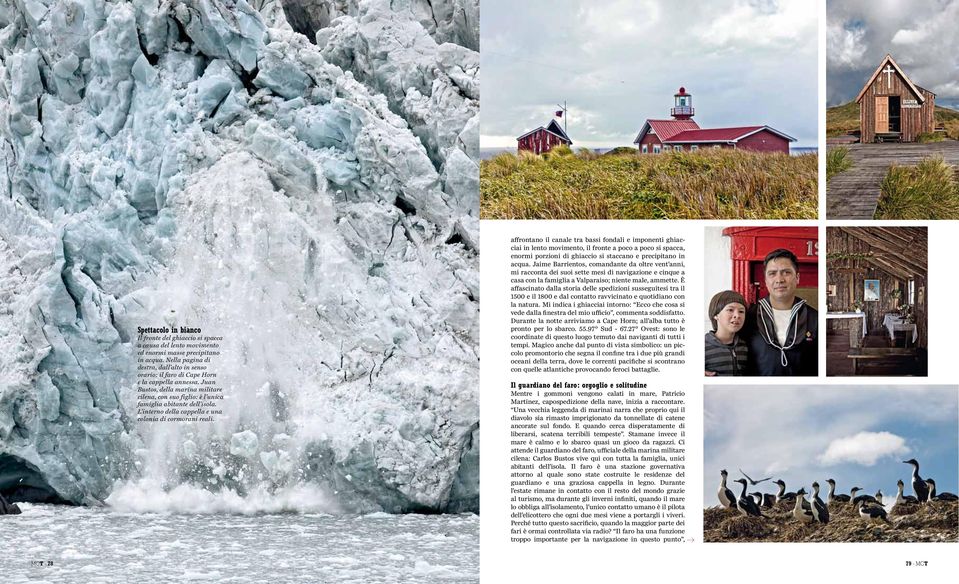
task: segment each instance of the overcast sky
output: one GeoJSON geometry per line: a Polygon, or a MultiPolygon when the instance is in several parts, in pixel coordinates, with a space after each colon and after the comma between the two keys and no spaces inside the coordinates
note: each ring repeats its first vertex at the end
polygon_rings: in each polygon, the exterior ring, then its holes
{"type": "Polygon", "coordinates": [[[769,125],[800,140],[792,146],[817,146],[817,3],[806,0],[713,0],[693,2],[666,0],[483,0],[481,38],[482,103],[481,147],[516,147],[515,137],[550,121],[558,103],[569,102],[569,133],[576,147],[631,145],[644,120],[668,118],[674,95],[682,85],[692,94],[696,121],[703,127],[769,125]]]}
{"type": "Polygon", "coordinates": [[[937,94],[936,104],[959,109],[959,4],[959,0],[827,0],[827,106],[839,105],[853,100],[887,53],[891,54],[913,82],[937,94]]]}
{"type": "MultiPolygon", "coordinates": [[[[769,477],[784,480],[790,492],[803,487],[811,493],[811,482],[818,481],[822,487],[822,499],[828,490],[825,480],[833,477],[837,482],[837,492],[848,493],[853,486],[863,487],[868,495],[881,489],[883,494],[895,497],[897,479],[906,482],[905,493],[911,494],[911,467],[900,461],[917,458],[922,478],[935,478],[938,491],[957,492],[959,448],[959,390],[954,386],[923,386],[901,387],[868,386],[848,387],[839,386],[765,387],[733,388],[706,387],[704,405],[704,506],[718,506],[717,493],[722,468],[728,469],[731,480],[741,478],[739,467],[754,479],[769,477]]],[[[766,482],[748,490],[775,493],[776,487],[766,482]]]]}

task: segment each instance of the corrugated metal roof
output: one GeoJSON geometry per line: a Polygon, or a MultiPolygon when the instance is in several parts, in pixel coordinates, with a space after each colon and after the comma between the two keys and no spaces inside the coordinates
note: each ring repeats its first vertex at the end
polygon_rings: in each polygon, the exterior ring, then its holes
{"type": "Polygon", "coordinates": [[[698,124],[692,120],[646,120],[661,141],[665,142],[675,135],[688,130],[699,130],[698,124]]]}
{"type": "Polygon", "coordinates": [[[705,142],[734,141],[763,128],[763,126],[750,126],[748,127],[718,128],[710,129],[698,129],[683,131],[673,135],[669,140],[662,140],[665,142],[705,142]]]}
{"type": "Polygon", "coordinates": [[[735,142],[755,133],[765,130],[781,137],[790,142],[796,141],[796,139],[786,134],[768,126],[749,126],[741,127],[688,130],[672,136],[668,141],[670,143],[691,143],[714,142],[735,142]]]}

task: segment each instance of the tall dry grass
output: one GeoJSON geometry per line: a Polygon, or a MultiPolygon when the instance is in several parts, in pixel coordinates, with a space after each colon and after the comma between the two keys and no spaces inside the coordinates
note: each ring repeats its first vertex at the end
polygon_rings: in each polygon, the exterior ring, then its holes
{"type": "Polygon", "coordinates": [[[849,157],[849,148],[842,146],[835,146],[827,149],[826,160],[826,169],[827,183],[834,175],[849,169],[852,165],[852,161],[849,157]]]}
{"type": "Polygon", "coordinates": [[[808,219],[817,217],[817,155],[793,156],[730,150],[709,150],[641,156],[634,151],[599,156],[573,154],[566,149],[538,157],[539,162],[521,163],[532,155],[502,154],[481,164],[481,217],[489,219],[637,219],[670,218],[706,219],[721,218],[774,219],[785,218],[808,219]]]}
{"type": "Polygon", "coordinates": [[[914,167],[892,166],[881,184],[881,194],[874,218],[896,220],[926,220],[959,219],[959,186],[953,168],[940,157],[925,158],[914,167]]]}

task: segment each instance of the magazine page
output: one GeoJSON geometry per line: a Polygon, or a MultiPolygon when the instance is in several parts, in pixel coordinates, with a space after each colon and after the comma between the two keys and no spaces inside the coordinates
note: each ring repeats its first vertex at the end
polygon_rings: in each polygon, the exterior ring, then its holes
{"type": "Polygon", "coordinates": [[[956,572],[959,392],[951,372],[948,336],[956,321],[944,295],[954,281],[947,262],[956,212],[956,54],[930,48],[950,45],[958,3],[762,2],[508,2],[485,0],[482,19],[481,219],[486,247],[482,262],[484,300],[483,343],[482,408],[487,430],[483,471],[482,578],[489,581],[632,582],[642,579],[699,580],[755,574],[787,582],[808,581],[807,571],[782,568],[808,561],[818,572],[883,581],[944,576],[956,572]]]}
{"type": "Polygon", "coordinates": [[[959,217],[959,0],[860,2],[853,0],[598,0],[1,0],[0,21],[0,532],[3,582],[632,582],[641,579],[697,580],[745,573],[793,583],[810,577],[792,563],[810,562],[819,576],[853,575],[879,581],[945,578],[959,568],[959,390],[951,365],[954,224],[959,217]],[[487,427],[481,467],[479,420],[487,427]]]}
{"type": "Polygon", "coordinates": [[[0,534],[3,582],[431,582],[479,580],[479,446],[478,1],[462,2],[296,2],[265,0],[26,0],[0,2],[0,534]]]}

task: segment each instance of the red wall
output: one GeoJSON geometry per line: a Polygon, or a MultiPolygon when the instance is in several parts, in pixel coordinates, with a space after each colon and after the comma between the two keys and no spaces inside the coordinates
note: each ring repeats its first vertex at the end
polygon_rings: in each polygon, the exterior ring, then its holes
{"type": "Polygon", "coordinates": [[[803,288],[814,288],[818,286],[818,227],[792,226],[794,227],[737,227],[724,229],[723,234],[732,238],[730,251],[733,273],[733,288],[743,294],[750,304],[765,296],[762,275],[762,261],[768,253],[776,249],[783,248],[790,250],[796,255],[799,262],[800,281],[803,288]],[[760,267],[758,273],[755,272],[757,263],[760,267]]]}
{"type": "MultiPolygon", "coordinates": [[[[655,144],[662,144],[657,135],[647,134],[641,142],[638,149],[641,154],[642,152],[642,145],[647,145],[649,154],[653,154],[652,147],[655,144]]],[[[715,145],[712,143],[708,143],[704,144],[698,144],[700,150],[710,149],[715,145]]],[[[692,144],[682,144],[681,146],[684,151],[690,151],[692,144]]],[[[669,145],[669,151],[674,151],[675,145],[669,145]]],[[[726,148],[730,148],[731,146],[725,144],[721,144],[721,147],[726,148]]]]}
{"type": "Polygon", "coordinates": [[[652,154],[652,149],[654,144],[662,144],[660,140],[656,134],[647,133],[642,140],[639,146],[638,150],[642,153],[642,146],[647,145],[648,153],[652,154]]]}
{"type": "MultiPolygon", "coordinates": [[[[762,130],[738,142],[736,148],[751,151],[789,154],[789,141],[767,130],[762,130]]],[[[652,145],[657,144],[662,144],[657,135],[647,134],[640,143],[638,150],[642,153],[642,145],[647,145],[648,153],[652,154],[652,145]]],[[[698,143],[699,151],[713,148],[716,143],[698,143]]],[[[690,151],[692,144],[682,144],[683,151],[690,151]]],[[[720,143],[721,148],[733,148],[730,144],[720,143]]],[[[670,151],[674,149],[676,145],[669,145],[670,151]]]]}
{"type": "Polygon", "coordinates": [[[738,149],[762,152],[779,152],[789,154],[789,141],[767,130],[762,130],[740,141],[737,147],[738,149]]]}
{"type": "Polygon", "coordinates": [[[541,154],[547,152],[555,146],[566,143],[562,139],[551,133],[544,130],[541,130],[523,138],[518,141],[518,151],[530,151],[536,154],[541,154]]]}

